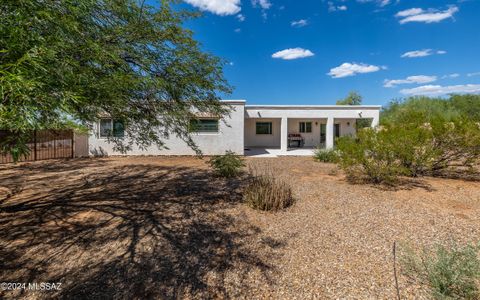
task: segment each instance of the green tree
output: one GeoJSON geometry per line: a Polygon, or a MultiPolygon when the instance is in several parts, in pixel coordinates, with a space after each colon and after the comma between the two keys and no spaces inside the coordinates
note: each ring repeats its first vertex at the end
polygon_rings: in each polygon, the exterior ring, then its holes
{"type": "MultiPolygon", "coordinates": [[[[363,100],[363,98],[359,93],[355,91],[350,91],[346,98],[337,101],[336,104],[339,105],[361,105],[363,100]]],[[[357,119],[356,122],[356,128],[359,129],[370,127],[372,120],[370,119],[357,119]]]]}
{"type": "Polygon", "coordinates": [[[450,99],[452,107],[461,114],[470,119],[476,121],[480,122],[480,95],[451,95],[450,99]]]}
{"type": "Polygon", "coordinates": [[[404,100],[393,100],[384,108],[381,114],[381,123],[391,123],[402,122],[404,118],[408,118],[415,114],[422,114],[425,122],[428,122],[432,117],[441,116],[448,120],[459,116],[458,112],[454,110],[448,100],[449,99],[437,98],[431,98],[422,96],[420,97],[411,97],[404,100]]]}
{"type": "Polygon", "coordinates": [[[164,139],[170,134],[177,135],[198,151],[188,132],[188,124],[193,117],[191,109],[217,115],[228,114],[229,109],[220,103],[218,94],[232,92],[223,75],[223,60],[201,51],[191,32],[183,27],[183,22],[198,14],[177,9],[174,0],[160,0],[155,7],[138,0],[3,0],[0,5],[0,112],[0,129],[12,131],[16,138],[3,142],[3,151],[17,151],[24,148],[27,134],[32,130],[60,128],[71,124],[86,127],[100,116],[106,114],[125,123],[128,139],[111,138],[119,150],[128,150],[134,143],[143,148],[153,144],[164,148],[164,139]]]}
{"type": "Polygon", "coordinates": [[[362,103],[363,98],[359,93],[355,91],[350,91],[346,98],[337,101],[336,104],[339,105],[361,105],[362,103]]]}
{"type": "Polygon", "coordinates": [[[441,116],[447,120],[452,120],[459,117],[462,117],[473,121],[480,122],[480,95],[451,95],[446,98],[412,97],[402,100],[393,100],[383,109],[381,116],[381,124],[399,122],[403,118],[415,112],[424,114],[426,122],[434,117],[441,116]]]}

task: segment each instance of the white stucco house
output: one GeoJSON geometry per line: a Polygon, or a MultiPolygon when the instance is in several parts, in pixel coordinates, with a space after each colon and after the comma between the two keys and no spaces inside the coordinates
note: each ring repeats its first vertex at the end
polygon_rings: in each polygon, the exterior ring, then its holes
{"type": "MultiPolygon", "coordinates": [[[[318,147],[333,148],[335,137],[347,135],[356,135],[356,121],[360,119],[370,119],[372,128],[378,125],[381,106],[366,105],[358,106],[318,105],[246,105],[246,100],[224,100],[225,105],[230,105],[232,110],[229,116],[222,120],[210,117],[199,117],[195,132],[192,133],[193,139],[205,155],[224,154],[228,149],[240,155],[248,154],[253,149],[275,149],[276,153],[287,154],[298,149],[313,149],[318,147]]],[[[114,151],[113,145],[108,142],[107,135],[113,133],[123,137],[123,126],[112,119],[102,118],[96,123],[88,141],[90,154],[121,155],[125,154],[114,151]]],[[[159,149],[154,145],[145,150],[134,148],[127,155],[195,155],[194,151],[180,139],[172,135],[166,142],[168,149],[159,149]]]]}

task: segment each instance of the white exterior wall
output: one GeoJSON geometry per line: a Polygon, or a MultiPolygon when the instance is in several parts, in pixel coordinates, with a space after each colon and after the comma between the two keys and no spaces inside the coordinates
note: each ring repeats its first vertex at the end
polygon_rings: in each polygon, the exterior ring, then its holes
{"type": "Polygon", "coordinates": [[[281,123],[281,119],[245,119],[245,147],[280,147],[281,123]],[[263,134],[259,135],[256,134],[256,122],[272,122],[272,135],[267,135],[263,134]]]}
{"type": "MultiPolygon", "coordinates": [[[[219,121],[219,133],[193,133],[192,138],[200,149],[204,155],[211,155],[224,154],[228,149],[240,155],[244,155],[244,122],[245,110],[244,112],[245,101],[223,101],[232,106],[233,110],[230,113],[230,117],[219,121]]],[[[195,155],[195,152],[182,140],[174,135],[170,135],[169,139],[165,140],[165,145],[170,149],[159,149],[155,144],[143,150],[134,145],[132,150],[127,152],[126,155],[195,155]]],[[[98,126],[95,126],[96,130],[94,130],[89,138],[89,144],[90,154],[93,155],[96,153],[104,155],[125,155],[124,153],[113,151],[114,144],[108,143],[107,139],[98,137],[98,126]]]]}
{"type": "Polygon", "coordinates": [[[326,124],[326,119],[288,119],[288,134],[299,134],[303,137],[305,142],[304,146],[309,147],[313,147],[319,145],[320,141],[320,132],[321,124],[326,124]],[[312,122],[312,133],[301,133],[299,130],[299,122],[312,122]]]}
{"type": "Polygon", "coordinates": [[[350,135],[356,135],[356,119],[335,119],[334,124],[340,124],[340,134],[341,136],[350,135]]]}
{"type": "MultiPolygon", "coordinates": [[[[356,119],[365,118],[373,119],[372,127],[378,126],[380,106],[245,106],[245,101],[241,101],[224,101],[233,107],[231,114],[225,121],[219,121],[219,133],[200,133],[192,134],[193,139],[205,155],[224,154],[228,149],[243,156],[245,147],[271,147],[276,148],[280,147],[283,151],[287,151],[287,134],[292,133],[299,133],[299,121],[312,122],[312,133],[300,133],[305,139],[305,147],[316,147],[320,142],[320,124],[326,124],[326,148],[333,148],[333,124],[340,124],[340,135],[354,135],[356,131],[355,125],[356,119]],[[257,135],[255,122],[272,122],[272,135],[257,135]]],[[[160,150],[156,146],[152,146],[145,150],[135,147],[125,155],[195,155],[194,151],[182,140],[173,135],[165,141],[168,148],[160,150]]],[[[90,155],[97,153],[104,155],[123,155],[125,154],[113,151],[114,145],[109,143],[107,139],[99,138],[97,132],[99,126],[95,126],[96,130],[89,136],[89,147],[90,155]]]]}

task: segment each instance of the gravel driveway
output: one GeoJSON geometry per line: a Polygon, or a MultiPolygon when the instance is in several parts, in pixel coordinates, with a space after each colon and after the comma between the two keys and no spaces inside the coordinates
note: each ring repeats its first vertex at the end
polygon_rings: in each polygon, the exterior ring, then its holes
{"type": "MultiPolygon", "coordinates": [[[[0,282],[62,282],[62,290],[44,291],[0,291],[0,298],[44,299],[53,297],[74,298],[121,299],[174,298],[371,299],[395,299],[392,247],[394,242],[407,243],[418,248],[439,243],[478,241],[480,234],[480,183],[430,178],[407,183],[395,190],[367,185],[351,185],[333,165],[318,163],[307,157],[251,158],[247,160],[250,166],[270,170],[291,183],[297,203],[282,213],[255,212],[241,203],[241,180],[228,181],[215,177],[208,169],[204,161],[193,158],[160,158],[138,157],[27,163],[0,166],[0,282]]],[[[399,282],[402,299],[427,297],[422,288],[400,275],[399,282]]]]}

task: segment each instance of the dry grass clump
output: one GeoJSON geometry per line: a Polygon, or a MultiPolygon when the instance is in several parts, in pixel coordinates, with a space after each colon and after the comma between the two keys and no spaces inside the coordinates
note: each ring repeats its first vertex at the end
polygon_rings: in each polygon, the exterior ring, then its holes
{"type": "Polygon", "coordinates": [[[480,244],[476,245],[469,245],[462,247],[455,245],[448,247],[437,245],[435,249],[430,251],[426,249],[419,253],[413,251],[410,247],[406,246],[402,260],[402,265],[407,276],[417,280],[423,285],[428,287],[431,293],[432,298],[437,299],[480,299],[480,244]]]}
{"type": "Polygon", "coordinates": [[[251,169],[249,181],[244,192],[244,201],[252,208],[265,211],[276,211],[284,209],[292,205],[294,201],[291,188],[289,184],[283,180],[275,177],[271,171],[263,172],[259,172],[258,169],[251,169]]]}
{"type": "Polygon", "coordinates": [[[224,155],[217,155],[212,157],[209,161],[209,163],[212,168],[218,175],[226,178],[230,178],[238,176],[242,173],[242,169],[245,165],[244,160],[241,156],[237,155],[232,151],[226,151],[224,155]]]}

